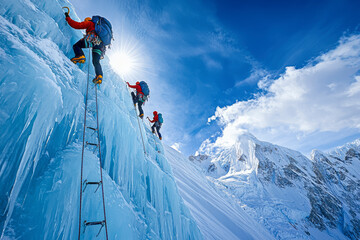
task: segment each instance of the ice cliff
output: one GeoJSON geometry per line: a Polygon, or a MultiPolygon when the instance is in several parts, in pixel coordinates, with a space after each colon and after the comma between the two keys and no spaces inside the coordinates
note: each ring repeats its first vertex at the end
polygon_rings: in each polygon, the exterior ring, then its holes
{"type": "MultiPolygon", "coordinates": [[[[62,6],[70,6],[71,12],[75,12],[67,0],[20,0],[14,1],[0,0],[0,37],[1,41],[0,54],[0,130],[0,229],[1,239],[76,239],[78,232],[79,195],[80,179],[80,166],[84,109],[84,102],[88,65],[79,67],[70,62],[69,58],[73,56],[72,45],[83,36],[79,31],[72,29],[66,24],[62,10],[62,6]]],[[[141,130],[144,135],[146,154],[144,152],[139,128],[130,95],[123,81],[111,69],[106,59],[102,63],[104,74],[104,80],[98,94],[100,133],[102,143],[104,184],[109,239],[203,239],[199,229],[179,193],[170,167],[164,155],[162,144],[153,138],[148,128],[141,121],[141,130]]],[[[93,188],[84,192],[83,213],[84,220],[100,220],[102,211],[100,190],[95,193],[93,188]]],[[[93,150],[88,147],[85,151],[85,162],[84,179],[94,180],[99,172],[98,160],[93,150]]],[[[98,227],[88,228],[82,235],[82,239],[93,239],[98,231],[98,227]]],[[[94,118],[90,118],[89,125],[95,125],[94,118]]],[[[104,229],[98,237],[104,239],[104,229]]],[[[90,77],[94,76],[91,64],[90,77]]],[[[90,93],[95,89],[91,86],[90,93]]]]}

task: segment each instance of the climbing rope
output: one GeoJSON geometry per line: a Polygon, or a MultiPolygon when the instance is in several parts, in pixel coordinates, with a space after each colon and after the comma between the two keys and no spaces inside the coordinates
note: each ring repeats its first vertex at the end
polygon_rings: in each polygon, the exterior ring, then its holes
{"type": "Polygon", "coordinates": [[[96,237],[100,234],[102,228],[105,226],[106,235],[106,239],[108,240],[108,236],[106,216],[105,202],[102,171],[101,148],[100,142],[99,127],[98,113],[97,90],[97,86],[95,85],[96,112],[97,128],[90,127],[86,125],[86,120],[88,109],[89,84],[90,80],[90,72],[91,48],[89,48],[89,57],[88,66],[87,83],[85,101],[84,125],[83,132],[83,143],[82,148],[81,165],[80,188],[80,193],[79,216],[79,227],[78,240],[80,240],[81,235],[82,217],[82,193],[85,191],[88,184],[96,185],[101,186],[102,192],[102,196],[104,220],[100,221],[89,222],[85,220],[83,226],[84,227],[83,234],[87,226],[91,226],[100,225],[101,227],[96,237]],[[95,146],[98,148],[99,154],[99,159],[100,175],[101,179],[100,182],[90,182],[86,180],[83,182],[84,155],[84,150],[86,145],[95,146]],[[96,144],[85,141],[86,128],[97,132],[98,143],[96,144]]]}
{"type": "MultiPolygon", "coordinates": [[[[88,63],[87,86],[86,88],[85,105],[84,121],[83,136],[82,152],[81,163],[81,169],[80,188],[80,196],[79,215],[79,226],[78,239],[80,240],[81,230],[81,221],[82,205],[83,179],[83,161],[84,157],[85,141],[86,120],[87,112],[88,94],[89,81],[90,69],[90,60],[88,63]]],[[[90,57],[90,47],[89,49],[89,59],[90,57]]]]}
{"type": "Polygon", "coordinates": [[[99,157],[99,165],[101,178],[102,194],[104,219],[105,223],[106,239],[108,239],[108,235],[106,218],[105,203],[104,191],[103,184],[102,166],[101,150],[100,143],[99,126],[98,113],[98,109],[97,92],[97,87],[95,84],[95,90],[96,106],[96,110],[97,128],[98,141],[99,157]]]}

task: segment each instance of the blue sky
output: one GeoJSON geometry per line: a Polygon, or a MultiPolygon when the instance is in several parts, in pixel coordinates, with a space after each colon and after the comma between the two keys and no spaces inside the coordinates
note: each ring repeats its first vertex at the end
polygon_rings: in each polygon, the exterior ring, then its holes
{"type": "MultiPolygon", "coordinates": [[[[150,116],[153,109],[163,113],[165,122],[162,130],[165,144],[175,145],[185,154],[193,154],[205,139],[212,137],[213,141],[220,140],[235,140],[226,132],[235,132],[239,129],[247,129],[260,139],[295,149],[307,154],[314,148],[325,150],[352,140],[360,136],[359,126],[355,123],[360,115],[356,104],[351,106],[353,115],[349,116],[338,109],[344,109],[339,101],[321,105],[326,99],[315,98],[309,93],[315,93],[324,87],[341,81],[349,68],[347,64],[338,72],[339,77],[328,82],[324,81],[311,91],[293,103],[293,107],[299,110],[294,114],[304,121],[291,120],[288,106],[281,103],[284,98],[279,91],[284,86],[292,86],[293,75],[302,74],[312,78],[307,72],[315,72],[328,61],[319,58],[345,46],[351,46],[351,42],[358,39],[346,40],[345,39],[358,34],[360,17],[357,11],[360,6],[360,1],[296,1],[186,1],[143,1],[127,0],[123,1],[103,0],[100,4],[93,0],[86,1],[74,0],[72,2],[80,18],[95,15],[105,16],[112,22],[115,35],[113,53],[108,53],[108,57],[114,57],[119,49],[129,49],[137,59],[136,74],[129,74],[124,79],[130,81],[147,80],[151,89],[151,98],[145,107],[145,113],[150,116]],[[342,117],[350,120],[341,124],[324,124],[320,118],[330,107],[342,117]],[[320,116],[312,120],[304,113],[309,112],[304,105],[308,103],[308,107],[319,106],[320,116]],[[285,106],[275,111],[267,105],[275,100],[279,100],[279,106],[285,106]],[[271,121],[264,116],[264,111],[272,112],[271,121]],[[282,117],[287,121],[274,121],[274,115],[282,117]],[[208,117],[217,116],[216,120],[208,123],[208,117]],[[263,121],[246,121],[241,118],[251,119],[263,119],[263,121]],[[249,104],[256,104],[254,108],[248,108],[249,104]],[[260,109],[259,103],[268,107],[260,109]]],[[[345,92],[356,83],[357,65],[343,88],[345,92]]],[[[299,78],[309,90],[307,78],[299,78]]],[[[337,56],[342,59],[346,59],[340,52],[337,56]]],[[[296,83],[291,91],[297,92],[296,83]]],[[[351,97],[357,97],[357,91],[351,97]]],[[[329,118],[334,119],[330,113],[329,118]]]]}

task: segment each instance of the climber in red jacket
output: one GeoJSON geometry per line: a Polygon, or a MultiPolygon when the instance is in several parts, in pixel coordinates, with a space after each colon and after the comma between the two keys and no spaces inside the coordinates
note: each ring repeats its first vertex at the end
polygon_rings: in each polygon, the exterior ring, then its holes
{"type": "Polygon", "coordinates": [[[127,82],[126,82],[129,87],[132,88],[136,89],[136,96],[133,91],[132,93],[131,91],[131,95],[133,100],[134,105],[138,104],[138,108],[140,113],[139,117],[142,118],[143,118],[144,114],[142,107],[144,101],[142,101],[143,93],[140,84],[140,82],[136,82],[136,85],[131,85],[127,82]]]}
{"type": "Polygon", "coordinates": [[[92,53],[93,63],[95,70],[96,77],[92,80],[96,84],[101,84],[102,82],[103,74],[102,69],[100,63],[100,59],[102,59],[104,55],[105,51],[105,46],[98,36],[95,33],[95,24],[90,17],[85,18],[84,22],[76,22],[70,18],[68,12],[65,12],[66,20],[71,27],[75,29],[86,29],[86,36],[73,45],[73,48],[75,55],[71,60],[74,63],[84,63],[86,59],[82,48],[88,48],[92,47],[92,53]]]}
{"type": "MultiPolygon", "coordinates": [[[[155,112],[154,110],[153,115],[154,115],[153,120],[150,120],[148,116],[147,118],[151,123],[155,123],[154,124],[151,128],[152,129],[152,133],[155,133],[155,127],[160,140],[162,140],[162,137],[160,133],[160,129],[162,124],[160,120],[159,122],[159,116],[156,110],[155,112]]],[[[161,118],[162,120],[162,115],[161,118]]]]}

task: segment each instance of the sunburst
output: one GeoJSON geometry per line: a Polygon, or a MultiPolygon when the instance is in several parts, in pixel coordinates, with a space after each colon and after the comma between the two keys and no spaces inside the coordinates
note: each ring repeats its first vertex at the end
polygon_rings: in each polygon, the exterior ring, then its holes
{"type": "Polygon", "coordinates": [[[119,42],[114,44],[111,49],[109,54],[110,64],[114,71],[118,74],[125,80],[136,81],[144,77],[143,75],[146,70],[147,65],[145,61],[146,57],[144,56],[145,54],[141,45],[136,39],[127,39],[121,38],[119,42]]]}

